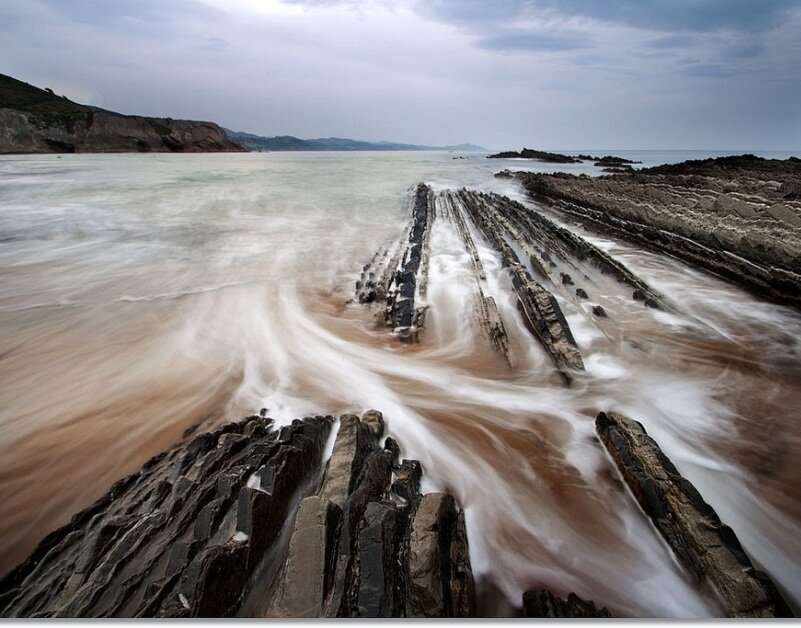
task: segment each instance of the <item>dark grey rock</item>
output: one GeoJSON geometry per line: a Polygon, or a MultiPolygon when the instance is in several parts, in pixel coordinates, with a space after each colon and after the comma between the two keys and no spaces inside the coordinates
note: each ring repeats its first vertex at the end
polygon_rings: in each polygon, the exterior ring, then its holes
{"type": "Polygon", "coordinates": [[[606,447],[626,483],[643,509],[675,553],[680,562],[700,581],[707,579],[712,583],[728,615],[734,617],[791,616],[788,606],[766,574],[756,570],[743,550],[733,531],[722,523],[712,507],[706,503],[693,485],[681,475],[640,423],[622,415],[609,412],[599,414],[596,419],[596,429],[600,439],[606,447]]]}
{"type": "Polygon", "coordinates": [[[523,596],[523,607],[522,611],[523,617],[530,618],[611,618],[612,616],[606,607],[598,609],[593,601],[586,601],[580,598],[575,593],[570,593],[566,601],[545,589],[538,589],[525,592],[523,596]]]}

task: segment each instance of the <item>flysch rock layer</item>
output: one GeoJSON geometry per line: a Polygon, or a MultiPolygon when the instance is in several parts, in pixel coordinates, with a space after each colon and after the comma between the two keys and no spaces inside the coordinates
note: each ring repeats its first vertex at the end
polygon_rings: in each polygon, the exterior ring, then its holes
{"type": "Polygon", "coordinates": [[[524,322],[552,359],[564,379],[569,383],[576,372],[584,370],[583,361],[557,297],[565,299],[591,318],[596,325],[610,316],[602,305],[582,302],[591,298],[586,289],[575,281],[593,283],[591,267],[602,275],[608,275],[628,286],[630,297],[648,307],[675,309],[661,294],[621,263],[579,235],[558,225],[536,210],[497,194],[468,190],[432,192],[425,184],[418,184],[412,203],[412,220],[396,246],[379,249],[371,262],[365,265],[355,288],[359,303],[379,303],[378,323],[392,327],[399,339],[418,342],[425,320],[426,307],[415,307],[415,298],[424,297],[430,226],[436,214],[459,235],[469,255],[476,282],[474,315],[493,348],[514,368],[515,355],[495,298],[489,294],[486,273],[474,239],[474,234],[497,253],[510,276],[524,322]]]}
{"type": "Polygon", "coordinates": [[[628,284],[633,291],[631,296],[636,300],[643,301],[646,306],[657,308],[663,307],[664,296],[653,288],[624,265],[579,235],[557,225],[544,215],[508,198],[493,193],[485,195],[496,208],[496,212],[515,225],[529,241],[538,243],[540,261],[536,263],[543,267],[550,263],[552,256],[557,256],[569,263],[573,260],[588,261],[605,274],[611,275],[621,282],[628,284]]]}
{"type": "Polygon", "coordinates": [[[779,303],[801,308],[801,160],[793,158],[784,161],[762,159],[749,154],[656,167],[625,174],[596,177],[563,174],[499,173],[517,179],[532,196],[550,203],[553,209],[594,231],[629,240],[648,249],[672,255],[779,303]]]}
{"type": "Polygon", "coordinates": [[[426,305],[416,305],[416,301],[425,299],[428,284],[429,240],[431,229],[435,216],[433,193],[429,187],[420,182],[411,197],[411,221],[400,241],[393,247],[378,252],[371,262],[364,266],[360,277],[356,284],[356,298],[362,304],[378,303],[379,309],[376,322],[391,328],[396,336],[403,342],[410,343],[419,341],[425,326],[426,305]]]}
{"type": "Polygon", "coordinates": [[[596,417],[596,430],[634,497],[681,562],[696,581],[710,582],[729,617],[788,617],[793,615],[768,575],[756,569],[741,546],[733,530],[721,522],[720,518],[689,481],[683,477],[640,423],[617,413],[603,412],[596,417]]]}
{"type": "Polygon", "coordinates": [[[475,615],[475,597],[463,514],[451,495],[440,493],[420,494],[421,466],[414,460],[399,461],[399,446],[388,436],[383,448],[384,418],[371,410],[362,417],[342,415],[330,459],[323,469],[322,454],[336,420],[330,416],[309,417],[275,431],[269,418],[254,416],[206,434],[151,459],[135,474],[118,481],[105,496],[44,539],[30,557],[0,581],[0,615],[7,617],[462,617],[475,615]]]}
{"type": "MultiPolygon", "coordinates": [[[[30,557],[0,581],[0,617],[475,617],[477,612],[465,517],[451,494],[420,492],[422,469],[418,461],[400,459],[400,446],[390,437],[384,438],[384,419],[378,411],[367,411],[363,416],[341,415],[330,459],[323,465],[322,456],[337,420],[330,416],[308,417],[277,430],[268,417],[255,416],[230,424],[152,458],[138,472],[115,483],[109,493],[42,541],[30,557]]],[[[600,413],[596,421],[597,432],[635,498],[696,583],[708,582],[730,617],[788,617],[792,613],[769,577],[754,567],[734,535],[637,422],[615,413],[600,413]]],[[[522,616],[534,618],[609,618],[608,610],[571,593],[564,599],[543,588],[522,595],[522,616]]]]}
{"type": "Polygon", "coordinates": [[[476,316],[495,350],[502,355],[510,366],[514,368],[516,361],[513,352],[510,346],[506,329],[495,299],[486,294],[488,287],[486,273],[468,226],[468,221],[458,200],[449,192],[445,192],[436,196],[437,207],[440,207],[444,216],[457,230],[470,257],[476,281],[476,316]]]}
{"type": "Polygon", "coordinates": [[[530,618],[612,618],[611,614],[606,607],[599,608],[591,601],[585,601],[573,593],[569,594],[566,600],[559,597],[546,589],[528,590],[523,596],[523,607],[522,611],[523,617],[530,618]]]}
{"type": "Polygon", "coordinates": [[[90,111],[68,124],[36,120],[34,115],[23,112],[0,108],[0,154],[12,153],[135,152],[246,152],[242,146],[228,138],[222,128],[211,122],[128,116],[102,111],[90,111]]]}
{"type": "Polygon", "coordinates": [[[488,208],[482,195],[466,190],[462,190],[457,194],[461,205],[488,242],[500,253],[503,265],[509,270],[520,308],[531,331],[541,343],[566,381],[571,382],[574,371],[584,371],[584,365],[575,340],[555,296],[532,278],[528,270],[521,262],[517,254],[503,236],[500,228],[492,213],[488,208]]]}

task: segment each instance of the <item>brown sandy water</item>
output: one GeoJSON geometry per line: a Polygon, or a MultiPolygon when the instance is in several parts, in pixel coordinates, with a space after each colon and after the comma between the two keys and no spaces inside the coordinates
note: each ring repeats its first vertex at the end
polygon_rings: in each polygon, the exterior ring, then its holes
{"type": "Polygon", "coordinates": [[[482,591],[493,590],[517,605],[523,590],[540,585],[592,599],[621,615],[702,616],[720,614],[707,595],[689,584],[667,548],[624,489],[594,433],[594,416],[601,410],[618,410],[640,420],[677,465],[736,532],[753,559],[770,573],[797,607],[801,596],[801,472],[795,462],[801,452],[801,314],[759,300],[674,260],[582,232],[668,296],[676,311],[651,311],[630,299],[629,290],[590,267],[565,268],[592,298],[579,302],[569,288],[555,288],[588,367],[568,389],[524,325],[497,256],[473,233],[519,363],[514,371],[492,352],[472,316],[473,277],[469,257],[455,231],[443,220],[436,220],[431,240],[428,329],[421,345],[404,346],[372,324],[372,312],[348,301],[362,264],[404,229],[406,189],[422,179],[439,188],[467,185],[520,196],[508,182],[491,178],[496,165],[479,158],[454,162],[446,154],[267,154],[174,156],[139,155],[0,158],[0,572],[5,573],[28,554],[39,540],[159,451],[180,441],[188,428],[206,429],[266,407],[279,422],[309,414],[381,409],[405,456],[422,461],[427,489],[451,489],[466,508],[472,563],[482,591]],[[611,319],[600,322],[587,312],[594,302],[603,305],[611,319]]]}

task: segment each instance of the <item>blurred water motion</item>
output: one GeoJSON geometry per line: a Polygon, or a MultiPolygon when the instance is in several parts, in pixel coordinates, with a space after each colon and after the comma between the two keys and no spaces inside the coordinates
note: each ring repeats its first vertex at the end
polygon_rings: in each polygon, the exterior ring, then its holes
{"type": "Polygon", "coordinates": [[[133,155],[0,158],[0,571],[5,573],[28,554],[42,537],[105,492],[116,479],[137,469],[148,457],[178,442],[189,427],[207,429],[266,407],[279,422],[310,414],[380,409],[409,456],[423,462],[429,489],[449,489],[466,505],[472,561],[477,578],[516,605],[523,590],[541,585],[596,600],[621,615],[698,617],[720,613],[707,594],[688,584],[666,547],[622,487],[594,433],[593,419],[600,410],[618,410],[640,420],[677,465],[735,530],[752,558],[770,573],[796,605],[801,601],[801,470],[794,462],[801,451],[801,344],[801,315],[769,304],[677,262],[581,232],[650,282],[679,306],[679,314],[645,309],[601,281],[594,289],[617,313],[602,329],[571,302],[562,303],[588,369],[567,389],[522,322],[509,281],[492,249],[478,243],[489,281],[520,364],[513,372],[490,350],[471,314],[472,277],[469,257],[457,235],[441,221],[433,223],[426,341],[405,347],[373,324],[369,309],[349,301],[363,263],[404,230],[408,187],[423,180],[437,189],[471,186],[523,199],[511,182],[491,177],[498,165],[478,156],[464,161],[439,153],[271,154],[239,155],[133,155]]]}

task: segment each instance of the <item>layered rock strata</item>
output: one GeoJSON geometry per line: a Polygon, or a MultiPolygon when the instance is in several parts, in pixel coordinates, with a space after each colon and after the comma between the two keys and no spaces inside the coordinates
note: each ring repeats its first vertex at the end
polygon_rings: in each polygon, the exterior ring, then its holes
{"type": "Polygon", "coordinates": [[[211,122],[127,115],[76,103],[47,89],[43,90],[0,73],[0,154],[27,153],[124,152],[245,152],[245,148],[227,136],[221,127],[211,122]]]}
{"type": "Polygon", "coordinates": [[[437,203],[446,219],[450,221],[459,233],[470,257],[476,281],[476,315],[493,347],[502,355],[510,366],[514,367],[516,362],[511,348],[505,326],[496,302],[494,298],[486,294],[488,289],[486,273],[460,204],[454,195],[447,192],[437,196],[437,203]]]}
{"type": "MultiPolygon", "coordinates": [[[[597,268],[601,273],[609,275],[630,287],[632,298],[641,301],[647,306],[655,308],[664,308],[664,296],[614,258],[576,233],[558,225],[542,214],[506,197],[495,194],[484,195],[493,205],[498,220],[510,223],[515,226],[506,229],[512,233],[519,233],[517,241],[537,243],[538,252],[529,254],[529,259],[536,268],[541,268],[544,276],[557,283],[552,274],[547,272],[547,267],[553,264],[552,257],[556,256],[569,263],[573,260],[587,261],[597,268]]],[[[564,273],[560,279],[565,283],[564,273]]]]}
{"type": "Polygon", "coordinates": [[[611,612],[605,607],[597,608],[594,602],[583,600],[573,593],[569,594],[565,600],[544,589],[528,590],[523,596],[522,616],[528,618],[612,618],[611,612]]]}
{"type": "Polygon", "coordinates": [[[567,382],[572,381],[573,371],[581,371],[585,368],[578,348],[560,307],[554,296],[546,289],[532,278],[528,270],[520,261],[518,255],[503,236],[500,230],[485,196],[463,189],[458,195],[459,202],[483,235],[500,254],[503,265],[509,270],[520,308],[531,331],[539,340],[567,382]]]}
{"type": "Polygon", "coordinates": [[[785,617],[792,616],[786,603],[768,576],[754,567],[731,528],[722,523],[716,512],[702,497],[692,483],[683,477],[640,423],[620,414],[601,412],[596,419],[596,430],[632,494],[695,582],[710,582],[729,617],[785,617]]]}
{"type": "Polygon", "coordinates": [[[647,249],[669,254],[722,277],[771,300],[801,309],[801,159],[768,160],[746,155],[692,162],[641,170],[632,174],[597,177],[576,176],[563,174],[504,173],[517,179],[531,195],[550,204],[553,209],[594,231],[629,240],[647,249]]]}
{"type": "Polygon", "coordinates": [[[360,303],[377,303],[379,307],[377,318],[378,323],[392,328],[394,334],[403,342],[418,342],[425,326],[426,305],[415,305],[426,298],[428,280],[429,250],[429,238],[435,214],[432,190],[421,182],[416,188],[411,198],[411,221],[401,239],[392,249],[392,254],[386,249],[363,268],[362,274],[356,284],[356,296],[360,303]]]}
{"type": "Polygon", "coordinates": [[[439,215],[445,224],[458,233],[469,256],[476,283],[475,314],[491,345],[513,367],[516,359],[497,303],[489,291],[486,274],[475,240],[476,236],[496,252],[510,275],[520,311],[527,326],[546,351],[567,382],[584,369],[583,361],[557,296],[572,302],[577,309],[596,319],[608,318],[605,308],[598,304],[582,305],[582,301],[590,298],[586,288],[576,285],[576,281],[591,281],[587,265],[627,286],[631,298],[653,308],[670,307],[662,295],[618,261],[580,236],[558,225],[540,213],[506,197],[469,190],[433,192],[423,184],[419,184],[413,199],[410,223],[397,245],[380,249],[363,269],[355,287],[359,303],[378,303],[378,324],[389,326],[402,341],[419,341],[425,320],[426,306],[416,306],[416,299],[424,298],[427,282],[428,239],[434,216],[439,215]]]}
{"type": "Polygon", "coordinates": [[[254,416],[206,434],[149,460],[138,473],[117,481],[108,494],[44,539],[31,556],[0,582],[0,615],[7,617],[185,617],[279,616],[284,617],[451,617],[475,615],[475,597],[463,514],[450,494],[420,492],[421,465],[413,460],[399,460],[399,446],[390,438],[381,446],[385,424],[379,412],[371,411],[362,416],[342,415],[328,466],[322,467],[323,452],[335,422],[332,416],[309,417],[277,430],[268,417],[254,416]]]}

